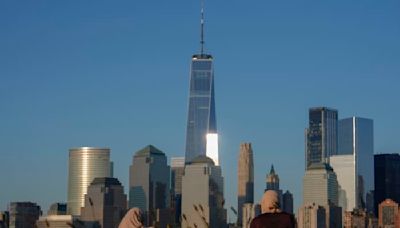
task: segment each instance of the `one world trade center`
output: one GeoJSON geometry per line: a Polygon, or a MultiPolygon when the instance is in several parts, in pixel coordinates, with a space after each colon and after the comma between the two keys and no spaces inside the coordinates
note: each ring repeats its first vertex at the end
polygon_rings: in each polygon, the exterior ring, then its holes
{"type": "Polygon", "coordinates": [[[186,138],[185,162],[190,163],[195,158],[200,155],[205,155],[209,157],[214,161],[215,165],[219,165],[218,156],[218,139],[216,119],[215,109],[214,88],[213,57],[209,54],[204,54],[204,11],[202,6],[201,15],[201,41],[200,39],[201,48],[200,53],[192,56],[190,71],[190,86],[187,127],[186,138]]]}

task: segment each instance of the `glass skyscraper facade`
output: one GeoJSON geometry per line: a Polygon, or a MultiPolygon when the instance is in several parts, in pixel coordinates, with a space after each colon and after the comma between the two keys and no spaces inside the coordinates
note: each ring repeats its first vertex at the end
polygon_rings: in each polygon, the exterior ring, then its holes
{"type": "Polygon", "coordinates": [[[329,163],[329,156],[337,154],[338,136],[338,114],[337,110],[324,107],[309,108],[309,126],[306,130],[306,170],[311,164],[322,163],[329,163]]]}
{"type": "Polygon", "coordinates": [[[392,199],[396,202],[400,202],[400,154],[375,154],[374,157],[374,175],[375,179],[374,202],[376,216],[378,211],[378,205],[383,201],[388,198],[392,199]]]}
{"type": "Polygon", "coordinates": [[[359,117],[350,117],[339,121],[338,126],[338,155],[333,156],[330,158],[331,164],[338,176],[338,180],[344,194],[340,194],[342,199],[347,203],[347,207],[344,205],[340,205],[348,211],[350,211],[355,208],[359,209],[363,208],[370,212],[373,212],[373,203],[367,201],[367,194],[373,194],[374,184],[374,154],[373,120],[359,117]]]}
{"type": "Polygon", "coordinates": [[[81,209],[84,205],[84,196],[87,192],[88,187],[95,177],[109,177],[111,173],[110,156],[110,149],[108,148],[81,147],[77,148],[69,149],[68,192],[67,213],[71,215],[81,215],[81,209]]]}
{"type": "Polygon", "coordinates": [[[208,149],[214,147],[213,150],[215,154],[207,154],[207,135],[214,134],[217,136],[217,129],[215,109],[214,88],[213,59],[211,55],[205,54],[199,54],[197,55],[193,55],[192,58],[190,73],[190,88],[189,99],[188,114],[186,138],[185,162],[189,163],[195,158],[200,155],[206,155],[210,157],[215,161],[215,156],[218,161],[218,143],[212,146],[208,145],[208,149]]]}
{"type": "Polygon", "coordinates": [[[137,207],[142,210],[144,217],[144,225],[147,226],[156,220],[156,213],[157,209],[165,209],[170,207],[170,168],[167,164],[167,157],[162,151],[151,145],[149,145],[135,153],[129,173],[129,208],[137,207]]]}

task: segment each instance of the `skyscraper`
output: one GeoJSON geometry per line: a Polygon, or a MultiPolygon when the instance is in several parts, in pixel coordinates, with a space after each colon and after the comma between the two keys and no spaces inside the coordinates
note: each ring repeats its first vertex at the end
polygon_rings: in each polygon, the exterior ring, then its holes
{"type": "Polygon", "coordinates": [[[303,204],[310,204],[314,203],[318,205],[323,206],[333,202],[334,205],[338,205],[337,191],[338,187],[337,178],[335,173],[331,167],[327,164],[320,163],[322,164],[314,164],[309,167],[305,174],[303,181],[303,204]]]}
{"type": "Polygon", "coordinates": [[[130,177],[129,192],[129,207],[139,207],[144,213],[145,218],[144,225],[149,226],[154,225],[152,224],[155,220],[157,209],[165,209],[169,208],[170,192],[170,168],[167,164],[167,158],[164,153],[152,145],[148,145],[135,153],[132,164],[130,167],[129,179],[130,177]]]}
{"type": "Polygon", "coordinates": [[[371,212],[373,211],[373,205],[369,205],[366,199],[367,194],[372,194],[374,187],[374,156],[373,121],[369,119],[357,117],[351,117],[339,121],[338,128],[339,135],[338,146],[338,155],[330,156],[330,162],[337,175],[341,191],[339,191],[339,199],[342,199],[342,204],[339,205],[346,211],[351,211],[355,208],[359,209],[364,208],[371,212]]]}
{"type": "Polygon", "coordinates": [[[11,202],[9,208],[9,216],[10,214],[9,227],[12,228],[21,228],[19,227],[28,228],[34,228],[37,220],[39,219],[39,217],[42,213],[40,206],[39,207],[36,203],[28,202],[11,202]]]}
{"type": "Polygon", "coordinates": [[[314,203],[309,203],[302,205],[298,210],[298,227],[301,228],[326,228],[326,213],[325,208],[321,206],[314,203]]]}
{"type": "Polygon", "coordinates": [[[81,214],[81,221],[97,221],[102,227],[106,228],[107,227],[112,228],[118,226],[125,213],[127,209],[127,197],[124,193],[123,187],[118,179],[114,178],[106,177],[101,178],[95,178],[92,182],[88,188],[87,194],[85,194],[85,205],[82,209],[81,214]]]}
{"type": "Polygon", "coordinates": [[[254,203],[254,174],[253,153],[251,143],[242,143],[240,146],[239,158],[238,163],[238,220],[238,224],[242,224],[242,217],[243,204],[248,203],[254,203]]]}
{"type": "MultiPolygon", "coordinates": [[[[253,219],[259,215],[261,214],[261,205],[259,204],[248,203],[244,203],[242,209],[242,220],[241,227],[244,228],[250,228],[250,225],[253,219]]],[[[239,224],[240,226],[240,223],[239,224]]]]}
{"type": "Polygon", "coordinates": [[[171,190],[172,194],[171,201],[171,208],[173,208],[175,213],[175,220],[176,222],[180,221],[181,213],[182,190],[182,177],[184,173],[185,158],[183,157],[174,157],[172,158],[171,159],[171,190]]]}
{"type": "Polygon", "coordinates": [[[111,173],[110,162],[110,148],[78,147],[80,148],[76,148],[70,149],[69,154],[68,195],[67,210],[67,214],[74,215],[80,215],[81,209],[84,205],[84,196],[87,192],[87,188],[95,177],[109,177],[111,173]]]}
{"type": "Polygon", "coordinates": [[[375,186],[374,197],[375,215],[377,215],[378,209],[378,204],[388,198],[392,199],[397,202],[400,202],[400,154],[375,154],[374,157],[374,168],[375,186]]]}
{"type": "Polygon", "coordinates": [[[226,223],[226,210],[224,209],[223,186],[223,179],[220,166],[215,166],[213,160],[203,155],[200,155],[185,166],[185,171],[182,180],[182,227],[225,227],[226,223]]]}
{"type": "Polygon", "coordinates": [[[215,109],[214,86],[213,57],[209,54],[204,54],[204,11],[202,6],[201,17],[201,41],[200,39],[201,49],[200,54],[193,55],[190,70],[190,85],[188,113],[186,137],[186,142],[185,159],[186,163],[190,162],[191,160],[200,155],[206,155],[214,160],[215,165],[219,165],[218,157],[218,139],[216,117],[215,109]]]}
{"type": "Polygon", "coordinates": [[[306,130],[306,163],[305,165],[306,169],[311,165],[317,163],[329,163],[329,157],[337,154],[338,140],[338,114],[337,110],[324,107],[309,108],[309,126],[306,130]]]}
{"type": "Polygon", "coordinates": [[[269,174],[267,175],[266,182],[266,187],[265,191],[269,190],[273,190],[278,192],[280,195],[281,197],[282,192],[279,187],[279,177],[275,172],[274,166],[272,164],[271,167],[269,174]]]}
{"type": "Polygon", "coordinates": [[[282,205],[281,207],[283,211],[289,213],[293,214],[293,196],[288,190],[283,194],[282,199],[282,205]]]}

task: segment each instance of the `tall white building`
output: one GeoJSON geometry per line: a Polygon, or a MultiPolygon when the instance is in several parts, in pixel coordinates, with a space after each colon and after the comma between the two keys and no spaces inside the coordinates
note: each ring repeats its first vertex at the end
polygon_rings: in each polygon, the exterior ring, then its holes
{"type": "Polygon", "coordinates": [[[374,187],[374,158],[373,121],[369,119],[357,117],[351,117],[339,121],[339,140],[338,155],[330,156],[330,163],[337,175],[339,186],[339,205],[346,211],[351,211],[355,208],[359,209],[364,208],[369,211],[373,211],[373,202],[367,202],[367,194],[371,195],[374,187]]]}
{"type": "Polygon", "coordinates": [[[357,180],[356,171],[356,162],[353,155],[338,155],[336,156],[332,156],[330,160],[332,168],[333,168],[337,176],[338,182],[338,204],[343,210],[343,215],[345,211],[351,211],[355,208],[357,208],[357,201],[359,200],[356,196],[357,183],[356,178],[357,180]]]}
{"type": "Polygon", "coordinates": [[[74,215],[80,215],[81,209],[84,205],[84,196],[87,192],[87,189],[95,177],[110,177],[111,173],[110,154],[110,148],[78,147],[80,148],[74,148],[69,150],[69,159],[68,182],[68,191],[67,214],[74,215]]]}
{"type": "Polygon", "coordinates": [[[223,192],[223,179],[220,166],[215,166],[212,159],[202,155],[195,158],[185,166],[185,171],[182,180],[182,227],[224,227],[226,224],[226,211],[223,207],[224,203],[223,192]]]}

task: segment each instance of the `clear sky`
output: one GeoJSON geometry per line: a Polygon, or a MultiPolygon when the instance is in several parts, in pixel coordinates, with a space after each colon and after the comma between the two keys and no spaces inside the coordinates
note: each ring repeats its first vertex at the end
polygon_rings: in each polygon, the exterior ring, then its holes
{"type": "MultiPolygon", "coordinates": [[[[149,144],[153,144],[169,156],[184,156],[185,133],[188,101],[189,67],[191,55],[199,51],[199,32],[200,2],[196,0],[156,1],[12,1],[0,1],[0,210],[5,209],[10,201],[28,200],[38,202],[46,212],[51,202],[66,201],[68,153],[70,147],[87,146],[111,147],[116,175],[127,189],[129,168],[134,152],[149,144]]],[[[369,1],[364,0],[308,1],[289,0],[285,1],[231,1],[206,1],[206,51],[214,55],[217,121],[220,138],[221,160],[225,182],[227,206],[236,206],[238,150],[240,142],[252,142],[255,159],[255,197],[259,200],[265,187],[265,176],[273,162],[281,181],[281,187],[294,193],[296,209],[302,199],[302,178],[304,174],[304,129],[308,123],[308,108],[314,106],[326,106],[338,109],[340,119],[354,115],[374,119],[375,141],[375,153],[389,153],[400,152],[399,130],[400,94],[400,4],[399,0],[369,1]]]]}

